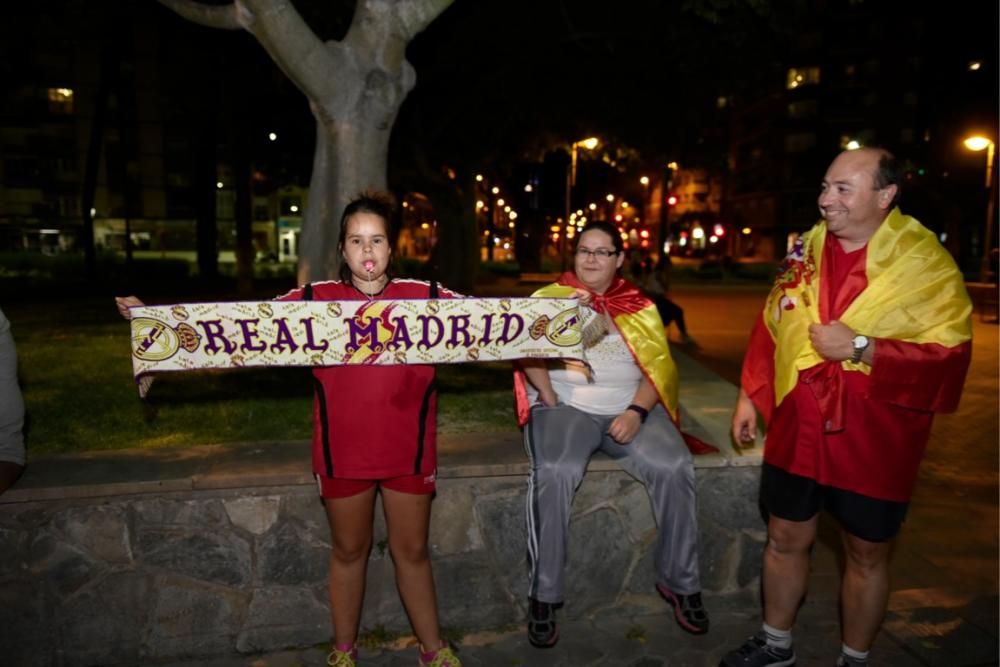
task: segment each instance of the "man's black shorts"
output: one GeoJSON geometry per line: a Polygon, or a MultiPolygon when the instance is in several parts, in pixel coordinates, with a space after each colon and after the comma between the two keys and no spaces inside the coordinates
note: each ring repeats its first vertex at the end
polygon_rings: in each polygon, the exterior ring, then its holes
{"type": "Polygon", "coordinates": [[[790,473],[765,462],[762,467],[760,497],[763,508],[767,513],[788,521],[807,521],[824,508],[834,516],[847,532],[868,541],[878,542],[890,540],[898,533],[908,508],[908,503],[887,501],[832,487],[822,485],[811,479],[790,473]]]}

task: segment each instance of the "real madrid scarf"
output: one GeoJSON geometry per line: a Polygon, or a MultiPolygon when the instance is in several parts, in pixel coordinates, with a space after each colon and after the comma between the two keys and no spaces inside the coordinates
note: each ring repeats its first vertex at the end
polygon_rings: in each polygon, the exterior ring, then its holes
{"type": "MultiPolygon", "coordinates": [[[[838,319],[854,331],[876,338],[885,338],[916,343],[934,343],[953,348],[971,338],[971,304],[961,275],[951,257],[932,233],[913,218],[894,208],[869,241],[866,259],[867,286],[838,319]]],[[[821,222],[799,239],[780,268],[778,277],[765,305],[764,320],[775,343],[775,405],[779,405],[797,383],[799,372],[825,362],[810,343],[808,325],[820,322],[819,305],[821,262],[827,233],[826,224],[821,222]]],[[[870,373],[869,365],[848,360],[841,362],[842,369],[870,373]]]]}
{"type": "Polygon", "coordinates": [[[527,298],[487,299],[450,299],[347,301],[289,301],[202,303],[136,307],[131,309],[133,372],[142,396],[146,395],[154,373],[257,366],[328,366],[352,364],[431,364],[555,357],[585,360],[581,339],[580,318],[576,299],[527,298]]]}

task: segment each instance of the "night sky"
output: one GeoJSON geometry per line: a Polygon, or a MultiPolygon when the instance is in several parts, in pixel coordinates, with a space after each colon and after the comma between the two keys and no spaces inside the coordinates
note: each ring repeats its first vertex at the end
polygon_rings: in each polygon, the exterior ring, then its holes
{"type": "MultiPolygon", "coordinates": [[[[994,126],[997,109],[997,2],[968,1],[939,4],[866,0],[808,1],[716,0],[594,2],[574,0],[458,0],[409,46],[409,58],[417,70],[418,84],[404,104],[394,130],[391,173],[403,169],[410,144],[440,162],[464,166],[513,164],[580,137],[596,134],[638,151],[648,164],[674,159],[714,166],[726,163],[725,118],[714,110],[719,95],[740,102],[781,88],[785,69],[811,36],[821,32],[820,51],[854,50],[863,62],[866,50],[890,49],[899,42],[917,50],[924,64],[922,100],[929,127],[994,126]],[[975,82],[962,75],[964,64],[973,59],[985,61],[975,82]]],[[[266,128],[275,128],[284,139],[280,161],[289,178],[306,181],[312,156],[313,124],[306,102],[247,33],[210,30],[188,23],[154,1],[42,0],[14,5],[3,28],[1,78],[8,87],[31,78],[23,55],[54,35],[64,42],[113,40],[137,21],[154,24],[160,35],[167,79],[173,79],[163,102],[198,112],[245,116],[258,138],[266,128]]],[[[301,0],[295,4],[322,38],[340,38],[349,22],[351,1],[301,0]]],[[[894,73],[883,72],[889,86],[894,73]]]]}

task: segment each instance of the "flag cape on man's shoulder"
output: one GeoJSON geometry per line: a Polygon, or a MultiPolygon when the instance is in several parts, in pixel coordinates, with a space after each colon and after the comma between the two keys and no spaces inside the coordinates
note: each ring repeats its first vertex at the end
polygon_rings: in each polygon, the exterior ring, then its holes
{"type": "MultiPolygon", "coordinates": [[[[868,336],[917,343],[934,343],[951,348],[971,339],[971,305],[962,276],[949,253],[941,246],[934,234],[915,219],[894,208],[869,241],[866,260],[867,286],[838,319],[849,327],[868,336]]],[[[823,249],[827,236],[826,224],[820,222],[799,240],[784,263],[765,306],[764,321],[775,343],[775,406],[797,385],[799,371],[818,365],[824,361],[812,345],[808,333],[809,324],[820,322],[819,302],[823,249]]],[[[845,370],[872,372],[867,364],[842,361],[845,370]]]]}

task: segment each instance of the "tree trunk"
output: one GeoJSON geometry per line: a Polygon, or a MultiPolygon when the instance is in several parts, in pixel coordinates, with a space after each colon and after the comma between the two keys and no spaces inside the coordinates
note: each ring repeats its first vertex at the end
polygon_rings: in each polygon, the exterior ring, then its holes
{"type": "Polygon", "coordinates": [[[242,297],[250,297],[253,293],[253,264],[255,257],[252,228],[252,190],[251,186],[252,168],[246,145],[248,132],[240,127],[233,149],[234,158],[233,171],[235,182],[235,192],[236,196],[234,213],[236,230],[236,246],[235,250],[237,283],[238,294],[242,297]]]}
{"type": "Polygon", "coordinates": [[[216,214],[218,189],[216,185],[218,179],[217,160],[217,143],[216,122],[213,114],[207,114],[200,128],[196,159],[196,177],[195,181],[196,195],[196,248],[198,271],[200,277],[209,281],[218,277],[218,238],[216,214]]]}
{"type": "Polygon", "coordinates": [[[85,273],[87,280],[92,281],[96,279],[97,273],[93,218],[92,210],[94,208],[101,154],[104,144],[104,134],[111,91],[117,84],[119,63],[115,39],[107,38],[102,46],[98,86],[85,163],[81,201],[81,210],[83,225],[83,238],[85,273]]]}
{"type": "Polygon", "coordinates": [[[455,187],[454,182],[437,179],[428,185],[428,192],[433,202],[438,221],[438,241],[432,251],[430,261],[431,277],[450,288],[470,295],[474,287],[479,258],[479,240],[475,214],[475,190],[471,173],[464,187],[455,187]]]}
{"type": "Polygon", "coordinates": [[[408,63],[394,80],[383,70],[375,68],[368,75],[344,80],[345,90],[334,100],[322,105],[311,104],[316,123],[316,144],[310,184],[299,247],[298,279],[300,283],[336,278],[341,261],[338,245],[340,218],[345,207],[353,198],[366,189],[385,190],[389,144],[391,129],[401,103],[415,83],[415,76],[408,63]],[[341,112],[333,120],[322,109],[336,108],[341,112]],[[356,101],[352,107],[344,109],[348,100],[356,101]]]}

